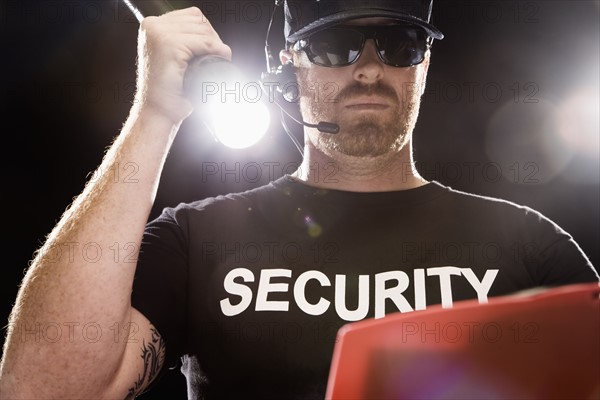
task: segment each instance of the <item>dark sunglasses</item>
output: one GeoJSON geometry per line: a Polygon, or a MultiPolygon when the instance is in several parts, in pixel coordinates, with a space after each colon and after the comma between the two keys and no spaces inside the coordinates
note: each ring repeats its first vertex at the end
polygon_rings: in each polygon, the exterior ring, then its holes
{"type": "Polygon", "coordinates": [[[385,25],[383,26],[336,26],[319,31],[295,43],[293,48],[297,51],[304,51],[311,62],[319,66],[332,67],[342,67],[350,65],[357,61],[363,50],[367,39],[374,39],[379,59],[385,64],[396,67],[407,67],[419,64],[424,60],[425,53],[431,46],[433,38],[429,37],[423,29],[408,25],[385,25]]]}

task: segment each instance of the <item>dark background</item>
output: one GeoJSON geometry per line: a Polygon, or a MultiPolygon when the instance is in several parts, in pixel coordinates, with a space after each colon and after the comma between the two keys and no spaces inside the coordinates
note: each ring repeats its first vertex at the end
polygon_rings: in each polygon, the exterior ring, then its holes
{"type": "MultiPolygon", "coordinates": [[[[415,134],[415,154],[421,174],[457,189],[507,199],[537,209],[571,233],[594,264],[600,266],[599,237],[599,99],[599,1],[436,1],[432,21],[447,37],[434,43],[427,88],[415,134]]],[[[5,234],[1,281],[0,320],[6,321],[29,260],[97,165],[127,116],[134,90],[137,22],[126,8],[117,0],[74,1],[40,1],[4,0],[0,5],[1,78],[0,107],[3,116],[2,203],[5,234]]],[[[273,115],[273,121],[266,138],[248,150],[230,150],[215,142],[205,130],[186,120],[175,142],[165,168],[152,217],[164,207],[199,198],[254,187],[292,171],[301,158],[273,115]],[[216,165],[218,174],[207,174],[216,165]]],[[[271,1],[171,1],[176,7],[199,6],[234,53],[234,62],[256,80],[264,68],[264,40],[271,8],[271,1]]],[[[185,397],[185,384],[179,372],[170,372],[146,398],[159,398],[168,392],[176,398],[185,397]]],[[[274,23],[273,48],[282,46],[281,19],[278,15],[274,23]]]]}

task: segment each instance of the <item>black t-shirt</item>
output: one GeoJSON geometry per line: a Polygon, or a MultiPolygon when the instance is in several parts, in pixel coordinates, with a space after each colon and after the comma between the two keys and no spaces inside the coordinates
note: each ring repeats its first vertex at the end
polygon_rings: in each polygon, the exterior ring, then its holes
{"type": "Polygon", "coordinates": [[[386,313],[419,311],[434,303],[450,307],[454,301],[476,298],[485,303],[488,298],[534,287],[598,281],[594,268],[570,236],[550,220],[530,208],[505,201],[459,192],[435,182],[414,189],[392,192],[361,193],[313,188],[285,176],[270,184],[250,191],[211,198],[167,209],[147,226],[135,277],[132,304],[154,324],[166,342],[167,355],[166,366],[173,366],[180,357],[192,398],[221,399],[225,398],[296,399],[323,398],[337,331],[344,323],[371,317],[382,318],[386,313]]]}

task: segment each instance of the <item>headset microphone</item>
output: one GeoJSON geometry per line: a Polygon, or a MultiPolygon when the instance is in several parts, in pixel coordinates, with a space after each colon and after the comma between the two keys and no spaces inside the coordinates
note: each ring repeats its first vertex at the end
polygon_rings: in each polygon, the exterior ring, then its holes
{"type": "MultiPolygon", "coordinates": [[[[306,127],[315,128],[321,132],[331,134],[337,134],[340,129],[339,125],[334,123],[321,121],[316,124],[312,124],[304,121],[300,113],[297,103],[299,99],[299,90],[295,75],[295,68],[290,62],[286,65],[280,66],[274,72],[262,74],[261,81],[263,89],[284,114],[295,122],[306,127]],[[273,92],[272,86],[276,86],[273,92]],[[271,91],[266,91],[268,87],[271,91]]],[[[287,132],[287,126],[283,123],[284,128],[287,132]]],[[[266,48],[267,54],[270,51],[266,48]]]]}
{"type": "MultiPolygon", "coordinates": [[[[333,134],[335,134],[339,133],[339,129],[340,129],[339,125],[334,123],[320,121],[316,126],[317,129],[321,132],[333,134]]],[[[314,127],[314,125],[304,123],[304,125],[314,127]]]]}
{"type": "MultiPolygon", "coordinates": [[[[274,59],[271,52],[269,42],[270,32],[276,9],[282,4],[283,0],[275,0],[273,11],[269,23],[265,43],[265,54],[266,58],[267,72],[262,74],[261,80],[263,88],[266,92],[266,87],[270,87],[275,86],[275,91],[268,94],[283,113],[297,123],[307,127],[315,128],[323,133],[331,134],[335,134],[339,133],[340,128],[338,124],[330,122],[321,121],[316,124],[307,123],[302,118],[297,104],[295,106],[291,103],[298,103],[300,90],[296,79],[295,68],[291,62],[274,68],[274,59]]],[[[282,121],[283,127],[298,148],[299,145],[288,129],[283,119],[282,121]]]]}

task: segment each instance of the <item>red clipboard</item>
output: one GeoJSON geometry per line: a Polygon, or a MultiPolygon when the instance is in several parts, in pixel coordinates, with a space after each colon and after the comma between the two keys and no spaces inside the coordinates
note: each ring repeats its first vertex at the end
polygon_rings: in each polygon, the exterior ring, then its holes
{"type": "Polygon", "coordinates": [[[345,325],[339,330],[330,369],[326,399],[478,399],[600,399],[600,287],[598,283],[585,283],[544,289],[491,298],[487,304],[479,304],[477,300],[455,302],[453,308],[444,309],[438,305],[419,312],[391,314],[382,319],[371,319],[345,325]]]}

